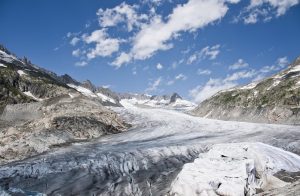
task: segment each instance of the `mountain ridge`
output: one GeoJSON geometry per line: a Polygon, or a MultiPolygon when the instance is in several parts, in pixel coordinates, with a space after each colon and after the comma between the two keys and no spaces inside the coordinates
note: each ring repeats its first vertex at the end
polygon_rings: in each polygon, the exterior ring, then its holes
{"type": "Polygon", "coordinates": [[[297,57],[286,69],[279,72],[258,82],[254,82],[246,85],[221,91],[199,104],[191,113],[196,116],[225,120],[232,120],[265,123],[273,123],[292,124],[299,125],[300,115],[300,57],[297,57]]]}

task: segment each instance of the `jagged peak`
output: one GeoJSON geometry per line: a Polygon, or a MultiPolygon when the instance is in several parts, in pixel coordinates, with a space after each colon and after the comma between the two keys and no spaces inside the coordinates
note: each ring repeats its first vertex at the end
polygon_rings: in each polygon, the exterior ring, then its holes
{"type": "Polygon", "coordinates": [[[294,62],[293,61],[292,66],[300,65],[300,56],[298,56],[294,62]]]}
{"type": "Polygon", "coordinates": [[[92,91],[93,92],[95,92],[97,89],[95,85],[89,80],[86,80],[82,82],[81,85],[81,86],[86,88],[92,91]]]}

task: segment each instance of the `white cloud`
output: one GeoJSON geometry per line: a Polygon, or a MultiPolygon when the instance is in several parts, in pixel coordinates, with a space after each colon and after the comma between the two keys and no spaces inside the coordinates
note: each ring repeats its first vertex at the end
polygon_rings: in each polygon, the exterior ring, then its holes
{"type": "Polygon", "coordinates": [[[168,86],[172,85],[177,81],[183,81],[187,79],[187,75],[186,77],[185,75],[181,73],[177,75],[174,77],[175,78],[167,82],[167,85],[170,85],[168,86]]]}
{"type": "Polygon", "coordinates": [[[178,61],[173,62],[171,66],[174,70],[175,69],[181,64],[184,63],[184,59],[183,58],[178,61]]]}
{"type": "Polygon", "coordinates": [[[222,90],[228,89],[233,87],[237,85],[237,83],[230,81],[225,81],[221,79],[211,79],[203,86],[199,85],[189,91],[189,95],[193,98],[194,102],[195,102],[199,103],[212,96],[218,92],[222,90]]]}
{"type": "Polygon", "coordinates": [[[75,65],[81,67],[83,67],[87,65],[88,63],[85,61],[78,61],[80,62],[76,62],[75,65]]]}
{"type": "Polygon", "coordinates": [[[162,77],[158,77],[160,78],[157,78],[154,82],[149,84],[149,86],[145,91],[147,92],[156,91],[158,87],[161,83],[162,81],[162,77]]]}
{"type": "Polygon", "coordinates": [[[171,80],[167,82],[168,87],[169,86],[174,84],[176,82],[173,80],[171,80]]]}
{"type": "MultiPolygon", "coordinates": [[[[133,46],[131,50],[132,58],[142,60],[150,57],[158,51],[161,50],[167,50],[173,47],[172,43],[170,43],[170,39],[176,38],[183,32],[192,32],[198,29],[206,26],[221,19],[227,12],[228,8],[226,2],[234,3],[238,1],[204,0],[189,0],[186,4],[178,5],[167,18],[167,22],[163,21],[161,16],[155,15],[148,24],[142,25],[140,30],[133,39],[133,46]]],[[[217,54],[213,53],[209,53],[210,58],[213,59],[217,54]]]]}
{"type": "Polygon", "coordinates": [[[163,69],[163,65],[159,63],[156,65],[157,70],[158,69],[159,70],[163,69]]]}
{"type": "Polygon", "coordinates": [[[108,37],[108,35],[105,30],[106,29],[102,29],[100,30],[96,30],[89,35],[90,36],[86,35],[83,36],[83,40],[88,44],[92,43],[96,43],[96,44],[95,48],[91,49],[87,52],[87,58],[90,60],[98,56],[104,57],[109,56],[113,53],[118,51],[119,49],[119,45],[121,41],[121,40],[113,38],[108,37]]]}
{"type": "Polygon", "coordinates": [[[207,46],[203,48],[199,51],[194,52],[194,54],[193,54],[188,58],[187,63],[187,64],[191,64],[198,60],[199,59],[203,60],[206,59],[212,60],[216,59],[220,52],[220,44],[216,44],[218,45],[211,46],[207,46]]]}
{"type": "Polygon", "coordinates": [[[197,75],[210,75],[211,73],[211,71],[207,69],[198,69],[197,71],[197,75]]]}
{"type": "Polygon", "coordinates": [[[122,52],[112,63],[112,65],[116,67],[116,68],[120,68],[122,65],[122,64],[130,62],[131,57],[130,56],[129,54],[122,52]]]}
{"type": "Polygon", "coordinates": [[[175,75],[175,80],[186,80],[187,78],[188,77],[183,74],[182,73],[178,74],[176,77],[175,75]]]}
{"type": "Polygon", "coordinates": [[[70,43],[73,47],[74,46],[81,40],[77,37],[75,37],[71,39],[70,43]]]}
{"type": "Polygon", "coordinates": [[[220,46],[218,43],[217,45],[211,46],[207,46],[203,48],[200,52],[200,57],[204,59],[208,58],[208,59],[212,60],[216,59],[216,58],[220,52],[220,46]]]}
{"type": "Polygon", "coordinates": [[[197,54],[193,54],[188,58],[187,63],[187,64],[191,64],[197,60],[197,54]]]}
{"type": "Polygon", "coordinates": [[[247,63],[242,59],[238,59],[238,61],[233,64],[229,66],[229,69],[234,70],[248,67],[250,65],[247,63]]]}
{"type": "Polygon", "coordinates": [[[267,66],[263,66],[259,71],[261,73],[267,73],[275,71],[277,71],[283,68],[287,65],[288,65],[289,61],[288,61],[287,57],[281,57],[276,60],[276,64],[267,66]]]}
{"type": "Polygon", "coordinates": [[[284,57],[278,58],[277,61],[278,66],[283,67],[284,67],[289,64],[288,58],[286,56],[284,57]]]}
{"type": "Polygon", "coordinates": [[[79,57],[81,53],[80,49],[77,49],[72,51],[72,55],[76,57],[79,57]]]}
{"type": "Polygon", "coordinates": [[[109,85],[102,85],[103,88],[110,88],[112,86],[108,84],[109,85]]]}
{"type": "Polygon", "coordinates": [[[251,78],[252,78],[257,75],[257,72],[255,70],[252,70],[248,71],[242,71],[236,72],[230,75],[226,75],[228,76],[223,80],[227,82],[228,81],[236,81],[240,79],[251,78]]]}
{"type": "Polygon", "coordinates": [[[269,21],[274,17],[278,17],[283,15],[292,7],[298,4],[300,0],[250,0],[250,5],[245,8],[238,17],[237,20],[243,20],[245,24],[252,24],[256,23],[261,20],[265,22],[269,21]]]}
{"type": "Polygon", "coordinates": [[[101,7],[97,12],[99,24],[102,27],[110,27],[115,26],[121,23],[126,23],[128,31],[132,31],[135,26],[139,27],[141,25],[141,21],[142,21],[148,18],[146,14],[139,15],[137,14],[137,10],[138,6],[136,5],[129,5],[124,2],[123,3],[113,8],[108,8],[104,10],[101,7]]]}

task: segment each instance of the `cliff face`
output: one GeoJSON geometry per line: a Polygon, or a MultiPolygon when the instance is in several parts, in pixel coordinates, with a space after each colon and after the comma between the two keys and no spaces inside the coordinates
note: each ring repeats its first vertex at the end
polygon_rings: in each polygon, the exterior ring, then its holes
{"type": "Polygon", "coordinates": [[[194,115],[208,118],[212,118],[226,120],[248,121],[252,122],[271,123],[294,124],[300,124],[300,57],[298,57],[287,69],[276,74],[257,83],[252,83],[244,86],[223,91],[204,101],[196,108],[191,113],[194,115]]]}
{"type": "Polygon", "coordinates": [[[75,91],[66,85],[66,84],[59,80],[57,75],[51,72],[47,71],[32,64],[27,58],[21,59],[18,58],[12,54],[6,49],[4,47],[0,47],[0,105],[1,111],[7,104],[25,103],[38,101],[46,98],[50,98],[70,93],[75,91]]]}

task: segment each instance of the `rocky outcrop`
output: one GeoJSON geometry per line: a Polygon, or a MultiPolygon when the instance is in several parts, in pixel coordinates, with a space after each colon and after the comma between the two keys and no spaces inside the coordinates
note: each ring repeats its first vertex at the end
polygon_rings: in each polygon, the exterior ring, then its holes
{"type": "Polygon", "coordinates": [[[290,65],[287,69],[273,76],[256,83],[252,83],[248,85],[219,92],[215,95],[199,104],[197,108],[191,112],[194,115],[208,118],[212,118],[226,120],[248,121],[252,122],[271,123],[294,124],[299,125],[300,119],[300,57],[295,62],[290,65]]]}
{"type": "Polygon", "coordinates": [[[120,105],[120,100],[118,94],[112,91],[111,89],[102,87],[97,87],[99,88],[96,88],[95,94],[100,95],[100,94],[104,95],[108,97],[108,100],[107,101],[103,101],[103,105],[112,106],[122,107],[121,103],[120,105]]]}
{"type": "Polygon", "coordinates": [[[177,93],[173,93],[170,98],[170,103],[174,103],[177,101],[175,100],[182,99],[182,97],[178,94],[177,93]]]}
{"type": "Polygon", "coordinates": [[[97,91],[96,90],[96,86],[89,80],[85,80],[87,81],[83,81],[80,85],[81,86],[92,91],[93,92],[97,91]]]}
{"type": "Polygon", "coordinates": [[[80,85],[80,82],[77,81],[67,74],[65,74],[59,77],[60,81],[66,84],[69,84],[80,85]]]}
{"type": "Polygon", "coordinates": [[[71,98],[68,96],[62,96],[46,100],[42,102],[30,103],[23,104],[9,105],[5,108],[0,118],[2,126],[0,134],[0,143],[1,147],[0,152],[0,163],[4,163],[29,157],[41,153],[50,149],[55,146],[68,144],[77,141],[81,141],[99,137],[105,135],[119,133],[125,130],[129,126],[113,112],[107,109],[98,101],[89,99],[79,94],[71,98]]]}

